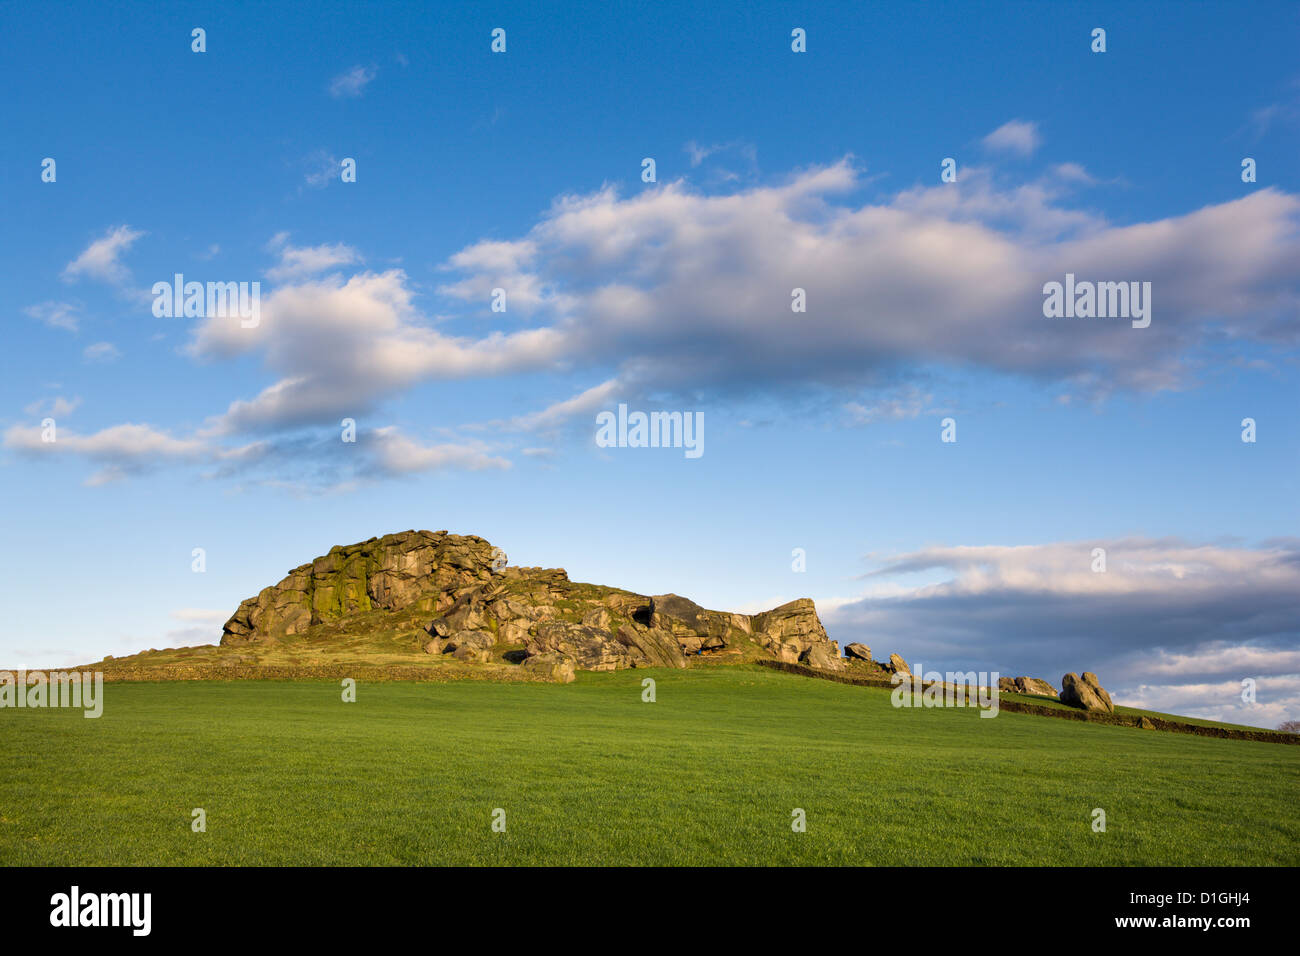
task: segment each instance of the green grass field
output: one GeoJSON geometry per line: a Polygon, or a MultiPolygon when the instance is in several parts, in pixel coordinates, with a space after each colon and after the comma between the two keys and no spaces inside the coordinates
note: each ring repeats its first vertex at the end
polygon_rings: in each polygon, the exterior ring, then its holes
{"type": "Polygon", "coordinates": [[[801,678],[749,666],[583,674],[571,685],[476,682],[360,684],[357,703],[342,703],[339,685],[320,682],[189,682],[106,684],[104,717],[92,721],[69,709],[0,712],[0,862],[7,865],[230,864],[812,864],[1247,865],[1300,863],[1300,747],[1196,737],[1005,713],[987,720],[966,709],[893,709],[887,691],[801,678]],[[641,680],[657,679],[657,702],[641,702],[641,680]],[[207,833],[191,832],[191,810],[206,809],[207,833]],[[806,810],[807,832],[791,832],[792,809],[806,810]],[[1106,810],[1107,831],[1092,832],[1092,809],[1106,810]],[[493,809],[506,810],[506,833],[491,831],[493,809]]]}

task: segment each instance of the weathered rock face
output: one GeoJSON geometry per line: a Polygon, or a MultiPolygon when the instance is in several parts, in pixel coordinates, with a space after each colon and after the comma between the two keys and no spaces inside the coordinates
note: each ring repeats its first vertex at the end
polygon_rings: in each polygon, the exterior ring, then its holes
{"type": "Polygon", "coordinates": [[[780,658],[830,670],[845,668],[836,644],[829,640],[810,599],[801,599],[756,616],[709,610],[672,593],[649,597],[617,589],[571,582],[564,570],[505,566],[496,550],[483,538],[424,531],[409,531],[330,550],[326,556],[294,569],[284,580],[242,603],[223,629],[222,645],[279,641],[324,624],[346,633],[364,613],[366,626],[375,627],[373,612],[390,612],[408,622],[412,613],[429,612],[423,634],[411,637],[411,652],[471,662],[509,661],[522,663],[546,680],[571,680],[573,667],[598,671],[640,666],[685,667],[691,657],[719,653],[735,654],[752,644],[780,658]]]}
{"type": "Polygon", "coordinates": [[[791,663],[802,662],[813,666],[839,670],[846,666],[839,656],[837,647],[829,639],[816,613],[814,601],[807,598],[801,598],[754,616],[749,622],[750,631],[759,645],[780,659],[791,663]],[[814,656],[815,660],[808,658],[813,648],[822,648],[814,656]]]}
{"type": "Polygon", "coordinates": [[[337,546],[324,556],[294,569],[277,585],[263,589],[256,597],[245,600],[224,627],[222,645],[303,633],[309,626],[337,620],[359,611],[416,608],[432,611],[441,610],[467,589],[491,578],[493,547],[481,537],[451,535],[446,532],[408,531],[347,546],[337,546]]]}
{"type": "Polygon", "coordinates": [[[1035,678],[1022,676],[1013,678],[1003,677],[999,678],[999,691],[1032,695],[1049,696],[1055,698],[1059,696],[1054,687],[1046,681],[1035,678]]]}
{"type": "Polygon", "coordinates": [[[1110,696],[1101,686],[1096,675],[1091,672],[1084,672],[1081,678],[1073,673],[1066,674],[1062,679],[1061,701],[1072,706],[1091,711],[1113,713],[1114,709],[1110,696]]]}
{"type": "Polygon", "coordinates": [[[576,678],[575,671],[575,661],[560,654],[547,652],[533,655],[525,659],[521,666],[528,670],[536,679],[567,683],[573,682],[576,678]]]}
{"type": "Polygon", "coordinates": [[[848,643],[845,648],[845,656],[852,659],[868,662],[872,662],[871,652],[871,648],[863,643],[848,643]]]}
{"type": "Polygon", "coordinates": [[[896,653],[891,653],[889,660],[887,669],[894,673],[906,675],[910,676],[911,672],[906,662],[901,656],[896,653]]]}
{"type": "Polygon", "coordinates": [[[828,648],[825,644],[816,643],[812,645],[799,656],[799,662],[811,667],[827,670],[837,671],[846,669],[847,665],[836,653],[837,649],[832,647],[828,648]]]}

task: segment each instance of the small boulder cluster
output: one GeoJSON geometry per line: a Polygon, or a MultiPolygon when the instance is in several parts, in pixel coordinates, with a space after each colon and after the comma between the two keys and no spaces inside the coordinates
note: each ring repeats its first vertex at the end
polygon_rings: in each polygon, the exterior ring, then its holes
{"type": "Polygon", "coordinates": [[[875,661],[872,656],[871,647],[862,643],[853,642],[845,646],[845,657],[850,663],[871,665],[890,674],[911,675],[910,668],[904,659],[898,653],[891,653],[887,661],[875,661]]]}

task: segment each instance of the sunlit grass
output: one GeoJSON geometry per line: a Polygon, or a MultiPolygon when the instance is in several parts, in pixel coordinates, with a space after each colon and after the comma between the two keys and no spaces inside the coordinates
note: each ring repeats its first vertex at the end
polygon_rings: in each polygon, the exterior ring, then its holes
{"type": "Polygon", "coordinates": [[[107,684],[104,717],[89,721],[77,711],[0,711],[0,863],[13,864],[1300,864],[1300,748],[1097,725],[1004,712],[992,720],[965,709],[893,709],[888,691],[807,679],[749,667],[580,674],[576,684],[361,683],[357,703],[343,703],[337,683],[248,681],[107,684]],[[191,832],[191,810],[206,809],[207,833],[191,832]],[[641,680],[657,680],[657,702],[643,703],[641,680]],[[791,812],[806,811],[807,833],[791,832],[791,812]],[[493,809],[505,809],[507,832],[491,831],[493,809]],[[1093,808],[1106,812],[1106,833],[1092,831],[1093,808]]]}

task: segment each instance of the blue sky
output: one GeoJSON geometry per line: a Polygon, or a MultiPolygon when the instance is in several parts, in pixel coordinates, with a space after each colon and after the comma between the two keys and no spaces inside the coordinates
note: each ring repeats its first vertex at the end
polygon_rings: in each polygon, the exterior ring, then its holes
{"type": "Polygon", "coordinates": [[[0,13],[6,100],[2,175],[7,347],[0,387],[1,574],[10,584],[0,657],[13,666],[45,666],[215,639],[238,602],[332,545],[414,527],[484,535],[518,563],[565,567],[574,579],[687,595],[711,607],[756,611],[801,595],[815,597],[831,636],[926,664],[1059,678],[1067,670],[1095,670],[1120,701],[1268,726],[1300,715],[1297,356],[1300,304],[1300,9],[1294,5],[1076,4],[747,4],[458,5],[52,4],[0,13]],[[1094,281],[1151,281],[1152,323],[1043,317],[1041,286],[1069,272],[1094,281]],[[261,282],[261,324],[247,331],[223,317],[155,318],[150,287],[180,272],[190,281],[261,282]],[[594,415],[617,406],[703,414],[706,453],[595,446],[594,415]],[[808,312],[790,312],[793,287],[806,289],[808,312]],[[1257,679],[1258,703],[1239,700],[1245,677],[1257,679]],[[791,52],[792,28],[807,30],[807,53],[791,52]],[[358,442],[340,441],[342,418],[357,421],[358,442]],[[943,158],[957,160],[957,182],[939,181],[943,158]],[[1093,547],[1107,548],[1107,572],[1091,571],[1093,547]],[[957,442],[940,442],[941,420],[957,421],[957,442]],[[491,289],[506,289],[506,312],[490,311],[491,289]],[[1240,441],[1244,417],[1257,420],[1257,442],[1240,441]],[[506,29],[506,53],[489,50],[494,27],[506,29]],[[1242,158],[1257,161],[1257,182],[1241,181],[1242,158]],[[206,53],[191,52],[192,28],[206,30],[206,53]],[[206,573],[190,571],[194,547],[206,549],[206,573]],[[1091,52],[1093,28],[1106,29],[1106,53],[1091,52]],[[344,158],[356,160],[356,183],[339,180],[344,158]],[[55,418],[57,441],[40,441],[43,419],[55,418]],[[655,158],[657,182],[642,182],[643,158],[655,158]],[[807,571],[791,570],[792,549],[805,549],[807,571]]]}

